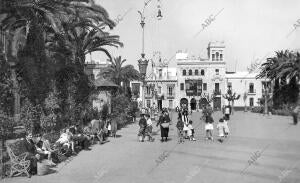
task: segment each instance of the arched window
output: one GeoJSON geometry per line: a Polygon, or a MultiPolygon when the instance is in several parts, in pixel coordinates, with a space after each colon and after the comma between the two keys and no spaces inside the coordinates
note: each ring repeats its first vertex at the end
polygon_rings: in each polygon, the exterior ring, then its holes
{"type": "Polygon", "coordinates": [[[223,61],[223,54],[220,54],[220,61],[223,61]]]}
{"type": "Polygon", "coordinates": [[[189,71],[189,75],[192,75],[192,70],[190,69],[189,71]]]}
{"type": "Polygon", "coordinates": [[[198,73],[198,69],[195,70],[195,74],[196,76],[200,73],[198,73]]]}
{"type": "Polygon", "coordinates": [[[215,61],[215,54],[212,54],[212,61],[215,61]]]}
{"type": "Polygon", "coordinates": [[[186,76],[186,70],[183,70],[182,73],[183,76],[186,76]]]}

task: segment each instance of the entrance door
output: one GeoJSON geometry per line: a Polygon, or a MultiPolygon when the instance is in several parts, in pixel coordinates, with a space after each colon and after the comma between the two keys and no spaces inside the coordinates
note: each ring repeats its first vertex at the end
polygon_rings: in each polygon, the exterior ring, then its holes
{"type": "Polygon", "coordinates": [[[191,107],[191,110],[196,110],[196,106],[197,104],[195,98],[192,98],[190,103],[191,107]]]}
{"type": "Polygon", "coordinates": [[[220,110],[221,108],[221,97],[215,97],[213,103],[214,110],[220,110]]]}

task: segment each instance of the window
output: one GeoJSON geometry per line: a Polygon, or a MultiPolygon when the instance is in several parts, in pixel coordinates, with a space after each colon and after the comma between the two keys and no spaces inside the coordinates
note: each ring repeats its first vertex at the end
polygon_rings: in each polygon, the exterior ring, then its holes
{"type": "Polygon", "coordinates": [[[158,94],[161,94],[161,86],[159,86],[158,89],[158,94]]]}
{"type": "Polygon", "coordinates": [[[147,100],[147,105],[146,103],[148,109],[149,108],[151,107],[151,101],[149,100],[147,100]]]}
{"type": "Polygon", "coordinates": [[[220,53],[216,52],[216,61],[220,60],[219,59],[219,54],[220,53]]]}
{"type": "Polygon", "coordinates": [[[206,91],[207,89],[207,83],[203,83],[203,90],[206,91]]]}
{"type": "Polygon", "coordinates": [[[216,75],[219,75],[219,69],[215,69],[216,75]]]}
{"type": "Polygon", "coordinates": [[[173,96],[173,87],[168,87],[168,96],[173,96]]]}
{"type": "Polygon", "coordinates": [[[196,76],[200,73],[198,73],[198,69],[195,70],[195,74],[196,76]]]}
{"type": "Polygon", "coordinates": [[[169,100],[169,108],[173,108],[173,100],[169,100]]]}
{"type": "Polygon", "coordinates": [[[192,70],[190,69],[189,71],[189,75],[192,75],[192,70]]]}
{"type": "Polygon", "coordinates": [[[205,72],[203,68],[201,71],[201,75],[204,76],[205,74],[205,72]]]}
{"type": "Polygon", "coordinates": [[[163,78],[162,77],[162,69],[159,69],[159,79],[163,78]]]}
{"type": "Polygon", "coordinates": [[[180,90],[184,90],[184,83],[180,83],[180,90]]]}
{"type": "Polygon", "coordinates": [[[249,106],[253,107],[254,103],[254,99],[253,98],[249,98],[249,106]]]}
{"type": "Polygon", "coordinates": [[[212,61],[216,60],[215,59],[215,54],[212,54],[212,61]]]}
{"type": "Polygon", "coordinates": [[[219,83],[215,83],[215,91],[219,91],[220,87],[219,89],[219,83]]]}
{"type": "Polygon", "coordinates": [[[150,95],[151,91],[151,89],[148,85],[146,88],[146,94],[149,95],[150,95]]]}
{"type": "Polygon", "coordinates": [[[183,70],[182,73],[183,76],[186,76],[186,70],[183,70]]]}
{"type": "Polygon", "coordinates": [[[249,85],[249,93],[255,93],[254,90],[254,85],[255,84],[251,83],[249,85]]]}
{"type": "Polygon", "coordinates": [[[220,54],[220,61],[223,61],[223,54],[220,54]]]}

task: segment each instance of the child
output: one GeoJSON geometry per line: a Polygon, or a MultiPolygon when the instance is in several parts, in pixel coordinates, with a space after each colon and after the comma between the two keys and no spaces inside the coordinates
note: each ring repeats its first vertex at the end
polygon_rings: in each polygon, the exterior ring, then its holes
{"type": "Polygon", "coordinates": [[[225,135],[225,127],[224,120],[222,117],[219,121],[218,125],[217,126],[218,131],[219,133],[219,137],[218,141],[222,143],[224,141],[225,135]]]}
{"type": "Polygon", "coordinates": [[[145,122],[147,122],[146,131],[145,130],[146,137],[147,135],[149,139],[148,140],[148,141],[153,142],[154,140],[154,138],[152,136],[152,129],[153,129],[152,125],[152,121],[149,114],[146,114],[145,116],[147,121],[145,122]]]}
{"type": "Polygon", "coordinates": [[[178,143],[183,143],[184,141],[183,132],[184,124],[180,117],[178,117],[178,121],[176,126],[178,130],[178,143]]]}
{"type": "Polygon", "coordinates": [[[194,130],[192,124],[193,123],[192,120],[190,120],[188,126],[188,130],[189,128],[188,132],[188,136],[190,141],[196,141],[194,137],[194,130]]]}
{"type": "Polygon", "coordinates": [[[224,116],[223,118],[224,122],[224,130],[225,138],[229,135],[229,131],[228,122],[228,118],[224,116]]]}
{"type": "Polygon", "coordinates": [[[208,140],[212,140],[213,142],[212,132],[213,134],[213,123],[214,121],[211,115],[208,115],[206,118],[205,130],[206,132],[206,139],[208,140]]]}

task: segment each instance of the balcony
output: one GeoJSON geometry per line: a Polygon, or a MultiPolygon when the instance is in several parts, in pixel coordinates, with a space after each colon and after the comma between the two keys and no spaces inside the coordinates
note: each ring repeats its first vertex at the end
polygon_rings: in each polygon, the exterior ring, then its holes
{"type": "Polygon", "coordinates": [[[252,89],[250,90],[248,90],[248,95],[255,95],[256,94],[256,90],[252,89]]]}
{"type": "Polygon", "coordinates": [[[175,94],[173,93],[174,94],[169,94],[167,95],[167,99],[174,99],[175,98],[175,94]]]}
{"type": "Polygon", "coordinates": [[[216,95],[221,95],[221,90],[213,90],[213,94],[216,95]]]}

